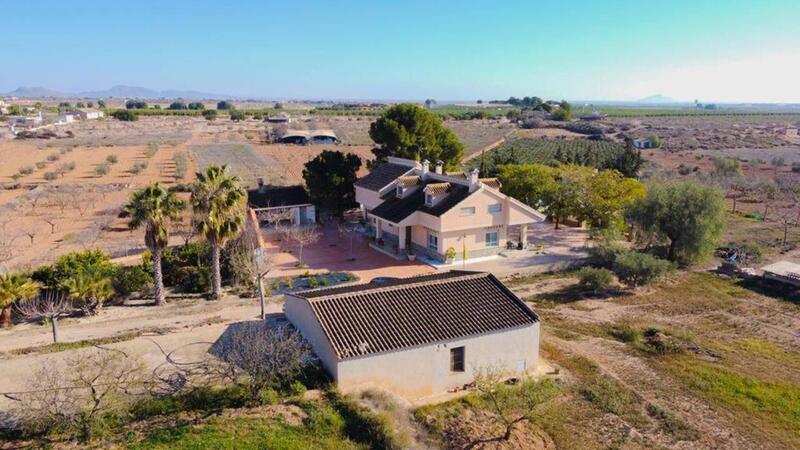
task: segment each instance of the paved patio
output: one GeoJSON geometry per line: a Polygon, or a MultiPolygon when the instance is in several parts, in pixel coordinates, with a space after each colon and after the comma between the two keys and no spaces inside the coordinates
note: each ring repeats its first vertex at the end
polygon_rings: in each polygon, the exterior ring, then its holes
{"type": "Polygon", "coordinates": [[[274,233],[263,233],[267,253],[275,255],[273,262],[275,266],[268,278],[300,275],[308,271],[313,273],[327,271],[335,272],[342,271],[352,272],[364,283],[376,277],[408,277],[435,272],[436,269],[420,262],[400,261],[369,248],[369,242],[365,236],[359,233],[352,233],[353,241],[353,261],[348,261],[350,245],[349,236],[342,236],[335,225],[320,226],[322,236],[317,243],[307,246],[303,250],[303,261],[308,267],[300,269],[294,266],[298,263],[299,249],[296,245],[287,245],[287,242],[274,233]],[[281,250],[291,250],[291,253],[281,252],[281,250]]]}
{"type": "MultiPolygon", "coordinates": [[[[460,269],[482,271],[488,271],[500,276],[521,272],[543,272],[561,269],[577,263],[589,256],[589,243],[587,230],[565,227],[556,231],[551,223],[540,223],[528,227],[528,239],[532,247],[539,245],[536,250],[505,250],[498,257],[471,262],[456,261],[452,264],[436,267],[417,261],[398,260],[370,248],[368,239],[362,234],[353,232],[353,261],[348,261],[350,244],[348,236],[341,235],[335,225],[320,226],[322,236],[318,242],[303,248],[303,258],[306,268],[296,268],[300,249],[295,245],[289,245],[276,233],[263,233],[267,253],[274,254],[274,267],[268,278],[303,275],[306,271],[313,273],[327,271],[333,272],[346,271],[354,273],[364,283],[376,277],[407,277],[444,270],[460,269]],[[291,253],[280,251],[291,249],[291,253]]],[[[519,239],[512,235],[512,239],[519,239]]]]}

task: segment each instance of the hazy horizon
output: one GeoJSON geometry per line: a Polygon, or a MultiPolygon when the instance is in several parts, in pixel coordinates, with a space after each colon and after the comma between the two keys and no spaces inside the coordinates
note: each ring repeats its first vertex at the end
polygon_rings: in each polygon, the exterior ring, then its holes
{"type": "Polygon", "coordinates": [[[661,94],[678,102],[761,103],[800,103],[800,2],[780,0],[739,2],[721,7],[716,2],[679,0],[661,5],[621,0],[576,2],[568,6],[522,2],[466,4],[459,2],[384,4],[353,2],[331,4],[319,1],[290,4],[238,3],[231,7],[214,2],[140,2],[133,4],[81,1],[67,4],[52,1],[4,4],[4,22],[0,35],[6,45],[7,70],[0,72],[0,94],[22,87],[40,87],[67,93],[104,90],[114,85],[139,86],[155,90],[190,90],[248,98],[291,99],[413,100],[470,101],[536,95],[542,98],[626,102],[661,94]]]}

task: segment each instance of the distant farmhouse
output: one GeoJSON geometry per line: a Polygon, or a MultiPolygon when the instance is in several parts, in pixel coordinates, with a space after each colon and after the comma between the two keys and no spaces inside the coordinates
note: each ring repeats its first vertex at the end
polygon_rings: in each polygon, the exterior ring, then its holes
{"type": "Polygon", "coordinates": [[[633,142],[635,148],[640,149],[649,149],[656,148],[656,146],[654,142],[650,139],[635,139],[633,142]]]}
{"type": "Polygon", "coordinates": [[[272,116],[267,116],[265,119],[266,122],[273,123],[289,123],[291,122],[291,118],[288,114],[284,113],[280,113],[272,116]]]}
{"type": "Polygon", "coordinates": [[[438,162],[433,171],[429,170],[430,163],[390,157],[387,162],[378,166],[368,175],[355,183],[356,197],[364,216],[374,231],[374,249],[399,257],[421,255],[432,260],[442,262],[455,258],[459,260],[495,255],[505,249],[511,228],[516,228],[523,246],[527,245],[527,225],[544,221],[545,215],[519,201],[500,192],[500,182],[495,178],[480,178],[477,168],[468,174],[461,172],[444,172],[442,163],[438,162]]]}
{"type": "Polygon", "coordinates": [[[276,211],[290,211],[291,219],[291,223],[302,225],[315,223],[315,207],[310,202],[304,187],[299,185],[291,186],[268,186],[264,184],[263,179],[258,179],[258,188],[248,191],[248,206],[257,213],[261,212],[276,211]]]}
{"type": "Polygon", "coordinates": [[[333,130],[323,129],[319,130],[287,130],[279,139],[279,143],[290,144],[304,145],[313,144],[339,144],[339,139],[333,130]]]}
{"type": "Polygon", "coordinates": [[[473,381],[477,371],[488,369],[501,371],[511,377],[535,371],[538,365],[540,323],[538,315],[491,274],[478,272],[453,271],[391,281],[384,284],[374,283],[307,291],[288,295],[284,305],[285,315],[311,345],[325,368],[344,392],[370,387],[384,388],[410,399],[421,398],[464,387],[473,381]]]}
{"type": "Polygon", "coordinates": [[[104,112],[99,110],[93,109],[83,109],[75,111],[80,117],[81,120],[96,120],[104,117],[104,112]]]}

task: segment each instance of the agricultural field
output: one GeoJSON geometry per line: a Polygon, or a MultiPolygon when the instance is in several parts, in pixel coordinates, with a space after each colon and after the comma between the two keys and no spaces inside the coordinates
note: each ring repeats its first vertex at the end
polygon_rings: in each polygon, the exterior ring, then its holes
{"type": "Polygon", "coordinates": [[[756,115],[738,116],[716,115],[704,116],[611,118],[601,122],[602,126],[610,126],[612,134],[621,131],[635,138],[646,138],[652,135],[658,135],[663,143],[663,149],[671,151],[696,150],[717,150],[739,148],[764,149],[784,146],[799,143],[797,131],[800,126],[800,115],[790,115],[756,115]]]}
{"type": "Polygon", "coordinates": [[[552,164],[557,160],[564,161],[568,160],[588,165],[601,166],[614,159],[623,149],[622,145],[609,141],[596,141],[584,139],[561,140],[521,138],[508,141],[497,147],[484,153],[480,158],[474,158],[467,163],[468,168],[478,167],[482,164],[487,174],[492,174],[496,172],[496,166],[509,163],[529,163],[552,164]]]}
{"type": "Polygon", "coordinates": [[[504,120],[447,120],[444,125],[449,129],[454,132],[465,148],[465,159],[469,159],[480,153],[481,150],[499,145],[516,131],[516,125],[504,120]]]}

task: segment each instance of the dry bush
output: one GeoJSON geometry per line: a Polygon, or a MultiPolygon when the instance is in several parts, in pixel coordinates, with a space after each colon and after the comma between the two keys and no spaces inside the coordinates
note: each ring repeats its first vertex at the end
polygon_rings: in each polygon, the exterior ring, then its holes
{"type": "Polygon", "coordinates": [[[120,351],[97,348],[68,359],[64,366],[56,366],[53,361],[44,361],[39,369],[32,377],[28,391],[20,396],[16,414],[21,420],[22,428],[31,433],[57,432],[77,436],[88,441],[111,417],[126,413],[133,398],[143,392],[144,373],[142,363],[120,351]]]}
{"type": "Polygon", "coordinates": [[[248,378],[248,385],[252,398],[256,399],[264,389],[287,389],[300,375],[308,363],[310,349],[299,333],[288,325],[276,326],[264,321],[233,323],[214,345],[211,350],[213,354],[242,371],[248,378]]]}

